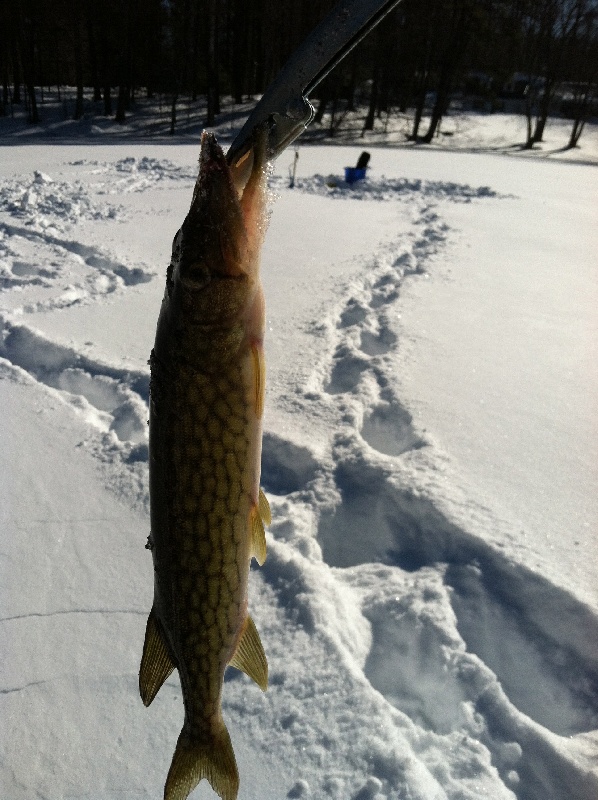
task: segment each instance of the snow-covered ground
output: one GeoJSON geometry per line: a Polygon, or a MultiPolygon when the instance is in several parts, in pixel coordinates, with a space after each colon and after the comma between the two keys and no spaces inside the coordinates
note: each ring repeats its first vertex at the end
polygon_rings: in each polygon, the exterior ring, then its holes
{"type": "MultiPolygon", "coordinates": [[[[355,163],[363,144],[301,146],[296,187],[288,189],[289,153],[281,156],[272,176],[272,218],[262,258],[267,310],[268,385],[262,480],[273,509],[266,564],[251,573],[250,606],[270,662],[270,686],[266,695],[235,669],[227,673],[223,702],[241,773],[240,800],[298,798],[344,800],[594,800],[598,795],[598,546],[597,209],[596,130],[591,128],[567,159],[538,152],[527,158],[446,150],[470,149],[464,122],[436,149],[378,145],[365,183],[349,188],[342,182],[343,166],[355,163]]],[[[182,705],[176,672],[147,710],[138,698],[137,673],[152,590],[152,566],[148,550],[147,431],[148,365],[171,241],[188,208],[196,167],[198,143],[128,142],[103,133],[60,145],[38,135],[23,143],[9,130],[0,151],[0,494],[0,710],[0,796],[9,800],[115,800],[159,797],[182,721],[182,705]]],[[[505,141],[499,115],[488,141],[505,141]]],[[[215,797],[204,781],[192,797],[215,797]]]]}

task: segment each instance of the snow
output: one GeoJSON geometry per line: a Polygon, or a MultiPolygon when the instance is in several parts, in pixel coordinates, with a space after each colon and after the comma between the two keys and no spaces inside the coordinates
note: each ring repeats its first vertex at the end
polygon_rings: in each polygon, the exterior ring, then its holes
{"type": "MultiPolygon", "coordinates": [[[[598,796],[597,386],[596,131],[590,126],[576,152],[505,153],[505,115],[456,118],[453,134],[431,149],[396,145],[397,131],[351,143],[301,145],[296,187],[287,188],[289,154],[281,156],[271,178],[272,216],[261,262],[267,302],[268,381],[262,478],[273,512],[266,563],[250,575],[250,607],[270,662],[270,686],[266,695],[233,668],[225,676],[224,709],[241,771],[240,800],[294,798],[345,800],[591,800],[598,796]],[[348,188],[341,178],[365,146],[372,152],[367,181],[348,188]],[[480,129],[499,152],[467,152],[480,129]]],[[[198,156],[198,142],[130,142],[103,129],[78,140],[12,137],[0,152],[0,395],[5,422],[0,433],[0,619],[1,795],[16,800],[108,800],[159,797],[183,717],[178,678],[173,674],[148,710],[138,698],[137,673],[152,590],[152,566],[148,551],[147,429],[148,365],[171,242],[189,204],[198,156]]],[[[215,797],[204,781],[192,797],[215,797]]]]}

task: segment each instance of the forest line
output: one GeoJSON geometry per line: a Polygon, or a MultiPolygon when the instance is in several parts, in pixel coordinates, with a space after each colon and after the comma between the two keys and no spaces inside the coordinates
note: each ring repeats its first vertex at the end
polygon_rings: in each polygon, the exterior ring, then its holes
{"type": "MultiPolygon", "coordinates": [[[[180,101],[206,97],[206,126],[214,125],[227,95],[236,103],[262,93],[295,48],[335,4],[332,0],[121,0],[5,0],[0,6],[0,114],[12,114],[15,107],[27,107],[27,124],[36,125],[41,119],[39,99],[43,87],[76,86],[73,119],[84,115],[85,87],[89,87],[100,113],[121,123],[135,111],[136,97],[160,95],[168,98],[171,134],[176,132],[180,101]]],[[[412,114],[410,139],[431,142],[456,93],[469,96],[484,110],[502,110],[506,101],[515,101],[527,120],[526,147],[541,141],[549,114],[564,113],[572,122],[569,146],[576,146],[586,120],[597,113],[598,51],[598,0],[403,0],[317,88],[313,96],[319,122],[327,112],[331,136],[342,113],[363,102],[367,109],[363,130],[373,130],[376,119],[395,110],[412,114]]]]}

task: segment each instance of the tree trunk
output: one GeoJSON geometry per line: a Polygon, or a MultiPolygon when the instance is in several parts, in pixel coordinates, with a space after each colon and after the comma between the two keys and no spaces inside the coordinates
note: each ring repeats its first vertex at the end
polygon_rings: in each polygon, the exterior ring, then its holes
{"type": "Polygon", "coordinates": [[[16,41],[16,35],[13,39],[11,51],[13,70],[13,85],[12,104],[21,104],[21,78],[20,61],[16,41]]]}
{"type": "Polygon", "coordinates": [[[2,96],[0,102],[0,115],[3,116],[6,114],[6,106],[8,102],[8,42],[10,41],[8,32],[9,26],[8,15],[7,10],[4,8],[0,10],[0,68],[2,75],[2,96]]]}
{"type": "Polygon", "coordinates": [[[428,129],[422,140],[424,143],[429,144],[438,130],[441,120],[448,110],[450,102],[450,87],[449,83],[450,79],[447,75],[446,81],[445,79],[438,88],[435,102],[432,110],[431,117],[428,129]]]}
{"type": "Polygon", "coordinates": [[[213,32],[214,44],[214,51],[213,66],[214,72],[213,76],[214,86],[214,113],[217,117],[221,112],[221,106],[220,97],[221,93],[220,86],[220,53],[219,28],[219,21],[215,9],[214,11],[214,28],[213,32]]]}
{"type": "MultiPolygon", "coordinates": [[[[62,103],[61,87],[63,84],[63,71],[62,67],[64,62],[62,48],[55,46],[52,50],[52,58],[54,70],[55,83],[57,92],[58,101],[62,103]]],[[[65,119],[67,118],[66,109],[66,102],[64,106],[65,110],[65,119]]],[[[66,84],[68,86],[68,78],[66,84]]]]}
{"type": "Polygon", "coordinates": [[[207,110],[206,127],[212,127],[215,123],[215,117],[219,110],[218,84],[217,77],[216,50],[216,17],[215,0],[209,0],[207,11],[208,16],[207,21],[206,73],[207,75],[207,110]]]}
{"type": "Polygon", "coordinates": [[[528,87],[528,93],[525,102],[526,126],[526,136],[525,149],[531,149],[533,145],[532,124],[533,126],[533,101],[531,83],[528,87]]]}
{"type": "Polygon", "coordinates": [[[73,4],[73,39],[76,81],[76,99],[75,108],[73,116],[73,120],[79,120],[83,114],[83,71],[82,54],[81,31],[81,26],[80,5],[78,1],[73,4]]]}
{"type": "Polygon", "coordinates": [[[120,124],[124,124],[126,117],[126,111],[128,103],[127,101],[128,95],[128,88],[125,84],[120,84],[117,100],[117,106],[115,118],[115,121],[120,124]]]}
{"type": "Polygon", "coordinates": [[[245,0],[234,0],[233,6],[232,31],[231,73],[232,91],[234,103],[239,104],[243,102],[243,95],[246,83],[246,73],[248,66],[246,57],[248,38],[247,33],[248,17],[245,0]]]}
{"type": "Polygon", "coordinates": [[[583,131],[585,123],[585,119],[576,119],[574,121],[570,136],[570,138],[566,149],[572,149],[576,147],[583,131]]]}
{"type": "Polygon", "coordinates": [[[109,81],[108,83],[104,82],[103,92],[104,116],[108,117],[112,116],[112,108],[111,87],[109,81]]]}
{"type": "Polygon", "coordinates": [[[416,97],[416,101],[413,125],[411,134],[408,139],[416,142],[418,138],[419,129],[423,115],[425,104],[426,91],[424,89],[418,93],[416,97]]]}
{"type": "Polygon", "coordinates": [[[36,92],[31,78],[27,79],[26,88],[29,101],[29,111],[28,122],[35,125],[40,123],[40,119],[37,107],[36,92]]]}
{"type": "Polygon", "coordinates": [[[174,94],[172,99],[171,110],[170,127],[169,134],[174,136],[176,125],[176,103],[177,105],[178,94],[174,94]]]}
{"type": "Polygon", "coordinates": [[[592,84],[588,83],[584,89],[580,91],[575,98],[575,111],[573,123],[568,144],[566,149],[571,149],[576,147],[583,131],[588,114],[590,98],[592,94],[592,84]]]}
{"type": "Polygon", "coordinates": [[[191,99],[194,104],[196,102],[199,92],[198,80],[201,60],[200,55],[200,44],[201,40],[200,31],[200,13],[196,7],[192,22],[191,51],[190,79],[191,83],[191,99]]]}
{"type": "Polygon", "coordinates": [[[426,143],[430,143],[438,129],[442,118],[448,110],[450,103],[451,92],[469,42],[471,38],[474,25],[473,3],[466,0],[454,4],[451,15],[450,24],[440,61],[435,103],[433,108],[429,128],[422,140],[426,143]]]}
{"type": "Polygon", "coordinates": [[[3,35],[0,36],[0,65],[2,73],[2,98],[0,102],[0,115],[4,116],[7,113],[6,108],[9,102],[9,75],[8,52],[8,23],[6,19],[3,28],[3,35]]]}
{"type": "Polygon", "coordinates": [[[376,64],[373,69],[372,78],[372,83],[368,109],[361,135],[363,136],[366,131],[370,131],[374,129],[374,123],[377,105],[378,106],[380,78],[380,70],[378,64],[376,64]]]}
{"type": "Polygon", "coordinates": [[[4,114],[6,114],[6,107],[9,103],[10,94],[9,92],[8,77],[8,73],[6,69],[3,74],[2,99],[2,109],[4,114]]]}
{"type": "Polygon", "coordinates": [[[424,135],[421,140],[424,143],[429,144],[432,140],[437,129],[439,125],[443,115],[440,110],[437,103],[436,103],[432,111],[429,126],[427,131],[424,135]]]}
{"type": "Polygon", "coordinates": [[[125,16],[124,47],[118,60],[119,74],[119,87],[115,120],[120,124],[124,123],[126,117],[126,113],[130,108],[131,88],[133,81],[133,10],[130,0],[126,0],[124,11],[125,16]]]}
{"type": "Polygon", "coordinates": [[[264,91],[265,73],[265,55],[266,47],[264,41],[264,19],[265,13],[261,2],[254,4],[254,12],[252,16],[252,50],[250,55],[252,66],[253,80],[249,90],[252,94],[264,91]]]}
{"type": "Polygon", "coordinates": [[[21,18],[18,33],[18,46],[21,57],[21,61],[23,72],[23,78],[26,90],[28,101],[28,120],[30,124],[39,124],[40,121],[37,106],[36,94],[34,85],[35,53],[35,29],[34,18],[30,17],[29,26],[25,26],[25,21],[21,18]]]}
{"type": "Polygon", "coordinates": [[[331,87],[328,79],[324,79],[320,85],[319,89],[320,91],[320,96],[313,122],[319,124],[321,124],[323,117],[325,113],[331,97],[331,87]]]}
{"type": "Polygon", "coordinates": [[[102,99],[102,91],[99,78],[96,39],[93,26],[91,9],[93,0],[86,3],[85,12],[85,18],[89,57],[89,66],[91,78],[91,83],[93,87],[93,102],[100,102],[102,99]]]}
{"type": "Polygon", "coordinates": [[[334,138],[336,131],[335,121],[336,113],[338,105],[338,91],[335,91],[332,100],[332,104],[330,116],[330,123],[328,129],[328,137],[334,138]]]}
{"type": "Polygon", "coordinates": [[[108,23],[106,16],[106,10],[103,4],[99,4],[99,11],[100,41],[101,53],[102,90],[104,110],[104,116],[108,117],[112,116],[112,100],[111,96],[112,76],[112,69],[108,23]]]}
{"type": "Polygon", "coordinates": [[[355,51],[353,51],[351,55],[351,60],[350,75],[347,90],[347,112],[355,112],[355,94],[357,87],[357,60],[355,56],[355,51]]]}
{"type": "Polygon", "coordinates": [[[538,143],[543,141],[543,135],[547,119],[544,115],[540,115],[542,116],[537,117],[532,138],[532,144],[538,143]]]}
{"type": "Polygon", "coordinates": [[[547,80],[539,104],[539,108],[534,131],[532,137],[532,144],[533,144],[543,141],[543,135],[547,120],[553,95],[554,87],[554,81],[552,80],[547,80]]]}

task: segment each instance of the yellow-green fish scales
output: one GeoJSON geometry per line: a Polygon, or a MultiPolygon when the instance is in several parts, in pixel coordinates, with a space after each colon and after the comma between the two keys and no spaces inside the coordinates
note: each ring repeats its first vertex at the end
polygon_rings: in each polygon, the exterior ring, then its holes
{"type": "Polygon", "coordinates": [[[239,189],[240,177],[232,175],[214,138],[203,134],[199,177],[190,211],[175,240],[151,363],[150,456],[151,535],[148,543],[154,559],[154,603],[148,622],[140,672],[140,693],[148,706],[171,671],[178,668],[186,714],[164,790],[164,800],[184,800],[204,776],[223,800],[236,800],[239,778],[230,739],[221,714],[221,696],[224,672],[229,663],[247,672],[264,690],[267,685],[267,665],[259,637],[247,610],[247,584],[251,556],[263,563],[265,556],[264,522],[269,523],[269,507],[259,487],[264,380],[263,349],[264,309],[258,271],[260,247],[263,235],[264,165],[256,145],[248,183],[239,189]]]}

